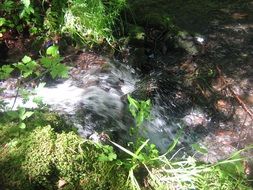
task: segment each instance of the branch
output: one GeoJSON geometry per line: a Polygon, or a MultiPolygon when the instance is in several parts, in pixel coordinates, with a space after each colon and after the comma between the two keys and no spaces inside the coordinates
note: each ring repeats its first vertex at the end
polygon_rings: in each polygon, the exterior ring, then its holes
{"type": "Polygon", "coordinates": [[[247,106],[244,102],[234,91],[229,84],[228,86],[227,83],[222,74],[221,70],[217,65],[216,68],[219,74],[222,81],[227,87],[229,91],[230,91],[233,96],[238,102],[247,113],[251,118],[253,121],[253,113],[247,106]]]}

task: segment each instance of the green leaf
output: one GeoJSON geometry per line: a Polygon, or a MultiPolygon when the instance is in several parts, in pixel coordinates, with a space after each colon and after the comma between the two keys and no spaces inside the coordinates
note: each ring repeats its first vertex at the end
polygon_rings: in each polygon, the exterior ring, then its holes
{"type": "Polygon", "coordinates": [[[7,114],[9,116],[13,119],[19,118],[19,113],[16,111],[8,111],[7,114]]]}
{"type": "Polygon", "coordinates": [[[58,63],[59,65],[62,60],[62,58],[58,57],[43,57],[40,59],[40,63],[46,68],[50,70],[52,70],[54,66],[56,66],[58,63]]]}
{"type": "Polygon", "coordinates": [[[19,69],[22,74],[23,77],[26,78],[32,74],[33,74],[33,73],[35,70],[37,66],[37,65],[36,61],[34,61],[30,58],[32,57],[26,56],[24,56],[22,60],[22,62],[19,62],[15,64],[13,64],[15,67],[19,69]]]}
{"type": "Polygon", "coordinates": [[[25,15],[25,9],[23,9],[19,15],[20,18],[22,19],[25,15]]]}
{"type": "Polygon", "coordinates": [[[14,69],[9,65],[3,65],[0,69],[0,79],[5,79],[9,77],[11,73],[14,69]]]}
{"type": "Polygon", "coordinates": [[[28,14],[33,13],[34,15],[34,9],[32,7],[28,7],[27,9],[26,7],[26,11],[28,14]]]}
{"type": "Polygon", "coordinates": [[[23,77],[26,78],[32,74],[33,72],[32,71],[28,71],[23,73],[23,77]]]}
{"type": "Polygon", "coordinates": [[[14,2],[12,1],[7,0],[2,3],[4,4],[0,4],[0,9],[1,9],[9,13],[13,10],[14,6],[14,2]]]}
{"type": "Polygon", "coordinates": [[[108,157],[104,154],[103,153],[99,155],[98,160],[101,161],[108,161],[108,157]]]}
{"type": "Polygon", "coordinates": [[[1,17],[0,20],[0,27],[4,25],[6,23],[6,19],[1,17]]]}
{"type": "Polygon", "coordinates": [[[139,126],[143,123],[145,118],[144,117],[144,112],[142,111],[140,111],[136,119],[137,126],[139,126]]]}
{"type": "Polygon", "coordinates": [[[1,69],[3,72],[10,73],[15,69],[13,68],[9,65],[3,65],[1,69]]]}
{"type": "Polygon", "coordinates": [[[21,119],[23,115],[24,115],[26,110],[24,110],[26,109],[22,107],[21,109],[20,107],[18,111],[19,115],[20,120],[21,119]]]}
{"type": "Polygon", "coordinates": [[[109,161],[112,161],[116,159],[117,157],[118,156],[114,153],[112,152],[110,153],[109,153],[108,157],[109,161]]]}
{"type": "Polygon", "coordinates": [[[46,68],[48,69],[48,68],[52,67],[53,63],[52,59],[48,57],[42,57],[40,60],[41,64],[46,68]]]}
{"type": "Polygon", "coordinates": [[[181,135],[182,137],[183,130],[182,129],[178,131],[176,135],[176,136],[173,141],[168,147],[168,149],[166,153],[165,154],[165,155],[169,153],[174,150],[174,149],[178,143],[180,139],[181,135]]]}
{"type": "Polygon", "coordinates": [[[26,64],[29,69],[32,70],[35,68],[36,68],[37,64],[36,61],[31,61],[26,64]]]}
{"type": "Polygon", "coordinates": [[[40,106],[41,105],[42,107],[43,103],[43,98],[38,96],[36,97],[34,97],[32,101],[36,104],[40,106]]]}
{"type": "Polygon", "coordinates": [[[44,82],[40,82],[42,83],[38,83],[40,84],[36,87],[35,87],[34,91],[37,92],[45,87],[46,83],[44,82]]]}
{"type": "Polygon", "coordinates": [[[26,128],[26,124],[22,122],[22,123],[19,124],[19,128],[21,129],[25,129],[26,128]]]}
{"type": "Polygon", "coordinates": [[[13,64],[16,68],[17,68],[22,72],[23,70],[24,72],[26,68],[24,63],[20,62],[13,64]]]}
{"type": "Polygon", "coordinates": [[[139,103],[129,95],[127,96],[129,103],[129,104],[133,106],[137,109],[139,108],[139,103]]]}
{"type": "Polygon", "coordinates": [[[52,69],[50,73],[53,79],[54,78],[58,77],[67,78],[68,76],[68,67],[67,67],[62,64],[59,64],[55,65],[52,69]]]}
{"type": "Polygon", "coordinates": [[[11,148],[15,147],[18,143],[18,141],[16,140],[11,140],[10,142],[6,144],[7,146],[11,148]]]}
{"type": "Polygon", "coordinates": [[[35,112],[28,111],[24,113],[20,118],[22,121],[26,119],[27,118],[31,117],[34,113],[35,112]]]}
{"type": "Polygon", "coordinates": [[[109,142],[110,142],[114,145],[120,149],[133,157],[133,158],[138,159],[139,159],[138,155],[137,155],[125,148],[118,144],[114,142],[109,140],[109,142]]]}
{"type": "Polygon", "coordinates": [[[28,101],[29,101],[29,97],[31,94],[31,92],[23,88],[20,89],[20,94],[23,99],[23,101],[24,103],[28,101]]]}
{"type": "Polygon", "coordinates": [[[25,55],[22,60],[23,63],[27,63],[31,61],[32,61],[31,57],[25,55]]]}
{"type": "Polygon", "coordinates": [[[30,0],[21,0],[21,1],[24,5],[27,9],[30,5],[30,0]]]}
{"type": "Polygon", "coordinates": [[[146,146],[149,141],[149,139],[147,139],[137,150],[135,153],[137,156],[141,151],[145,146],[146,146]]]}
{"type": "Polygon", "coordinates": [[[48,49],[47,47],[46,53],[47,55],[51,55],[51,56],[55,57],[59,56],[59,47],[54,45],[52,47],[51,45],[48,49]]]}

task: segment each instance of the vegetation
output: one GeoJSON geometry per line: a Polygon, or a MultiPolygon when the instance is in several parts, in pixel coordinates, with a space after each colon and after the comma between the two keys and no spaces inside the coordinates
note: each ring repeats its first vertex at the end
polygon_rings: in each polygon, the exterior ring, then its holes
{"type": "MultiPolygon", "coordinates": [[[[22,107],[14,109],[15,101],[11,108],[7,108],[2,100],[0,100],[0,189],[86,189],[91,190],[95,189],[104,190],[152,189],[159,190],[190,189],[230,190],[234,189],[245,190],[253,189],[245,173],[245,168],[243,164],[246,159],[239,154],[245,150],[237,152],[227,159],[213,164],[199,162],[193,156],[177,157],[177,148],[178,138],[174,139],[167,152],[161,155],[155,145],[150,143],[148,139],[142,138],[139,133],[145,120],[150,119],[151,100],[139,101],[128,95],[129,111],[135,121],[135,126],[130,126],[132,142],[127,142],[128,146],[121,145],[107,137],[104,141],[96,142],[81,138],[73,127],[68,124],[58,115],[46,109],[39,98],[32,100],[38,105],[38,109],[29,109],[22,107]]],[[[28,101],[30,94],[35,92],[25,90],[25,85],[35,82],[37,88],[44,88],[43,78],[49,77],[51,81],[56,78],[68,78],[68,67],[62,63],[64,59],[59,52],[61,44],[59,39],[70,37],[73,41],[91,46],[95,44],[104,45],[105,42],[114,47],[115,36],[122,29],[116,25],[121,25],[121,11],[128,6],[126,0],[53,0],[49,1],[23,0],[18,1],[10,0],[5,0],[0,5],[0,34],[1,44],[6,43],[12,35],[19,38],[35,38],[34,42],[42,39],[44,46],[40,47],[40,57],[35,58],[27,54],[18,62],[0,67],[0,80],[5,80],[12,76],[17,76],[16,97],[21,94],[24,101],[28,101]]],[[[170,16],[164,9],[162,17],[157,14],[148,14],[136,20],[142,24],[147,23],[153,27],[158,24],[164,31],[171,30],[171,35],[165,38],[178,34],[183,38],[186,34],[180,34],[169,18],[170,16]]],[[[139,41],[144,41],[144,28],[126,23],[125,25],[133,28],[129,35],[139,41]]],[[[195,149],[199,149],[201,153],[206,153],[195,144],[195,149]]],[[[130,8],[136,3],[130,3],[130,8]]],[[[149,10],[142,10],[146,12],[152,12],[149,10]]]]}
{"type": "MultiPolygon", "coordinates": [[[[2,146],[0,150],[1,157],[0,162],[0,184],[3,189],[55,189],[59,188],[68,189],[154,189],[225,189],[229,190],[234,188],[244,190],[249,188],[243,169],[242,159],[237,152],[227,160],[212,165],[199,163],[192,157],[188,157],[184,159],[176,159],[172,152],[178,139],[176,139],[166,154],[159,156],[158,151],[153,144],[149,144],[147,139],[144,143],[141,138],[137,138],[132,147],[127,149],[112,141],[108,140],[111,145],[104,145],[80,138],[77,134],[74,133],[72,127],[66,124],[60,117],[53,113],[46,111],[36,110],[32,112],[26,112],[22,115],[29,115],[29,120],[25,121],[25,128],[20,127],[20,119],[13,117],[15,111],[3,113],[1,113],[1,121],[0,142],[2,146]],[[115,152],[115,148],[121,151],[115,152]]],[[[135,112],[138,117],[149,110],[138,107],[135,112]]],[[[139,102],[129,97],[130,100],[144,107],[144,102],[139,102]]]]}
{"type": "Polygon", "coordinates": [[[65,34],[74,38],[79,43],[84,42],[91,45],[99,43],[101,44],[104,40],[110,43],[114,42],[113,35],[113,30],[115,26],[115,23],[119,17],[120,12],[125,6],[125,0],[118,0],[108,1],[96,0],[92,1],[68,0],[59,1],[59,0],[46,1],[24,0],[19,1],[9,0],[5,0],[0,6],[0,33],[2,37],[6,31],[14,30],[21,34],[32,35],[36,35],[40,38],[49,39],[53,39],[56,43],[59,34],[65,34]]]}
{"type": "Polygon", "coordinates": [[[122,9],[125,5],[125,0],[121,0],[105,1],[98,0],[90,1],[88,0],[84,1],[76,0],[71,2],[70,1],[70,5],[67,10],[64,17],[64,21],[62,31],[69,33],[73,36],[79,37],[82,40],[87,43],[103,43],[104,39],[109,43],[113,42],[113,32],[112,30],[115,25],[116,18],[119,18],[119,14],[122,9]]]}

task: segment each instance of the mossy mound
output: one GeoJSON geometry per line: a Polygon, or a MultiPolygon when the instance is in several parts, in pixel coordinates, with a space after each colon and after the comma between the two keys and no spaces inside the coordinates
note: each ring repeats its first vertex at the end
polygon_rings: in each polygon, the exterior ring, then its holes
{"type": "Polygon", "coordinates": [[[0,189],[77,189],[127,189],[126,184],[127,172],[112,159],[112,161],[108,160],[104,161],[100,160],[101,155],[108,155],[108,149],[114,154],[112,147],[95,143],[81,138],[72,131],[68,131],[60,130],[60,126],[66,126],[66,124],[53,114],[44,113],[38,112],[31,117],[30,121],[26,121],[27,128],[22,130],[18,129],[16,121],[5,123],[5,116],[1,114],[0,133],[0,141],[1,145],[0,152],[0,189]]]}

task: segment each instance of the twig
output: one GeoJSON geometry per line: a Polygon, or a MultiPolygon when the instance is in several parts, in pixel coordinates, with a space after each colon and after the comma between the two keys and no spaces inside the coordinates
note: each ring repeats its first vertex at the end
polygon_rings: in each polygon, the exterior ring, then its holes
{"type": "Polygon", "coordinates": [[[21,78],[19,78],[17,82],[17,90],[13,104],[11,109],[12,111],[16,103],[19,92],[21,84],[21,78]]]}
{"type": "Polygon", "coordinates": [[[249,108],[247,106],[239,96],[235,94],[235,93],[229,85],[228,88],[232,94],[236,99],[238,102],[243,108],[251,117],[252,120],[253,118],[253,114],[251,110],[249,110],[249,108]]]}
{"type": "MultiPolygon", "coordinates": [[[[233,96],[238,102],[247,113],[251,118],[253,121],[253,113],[247,106],[239,96],[235,93],[231,87],[232,86],[226,85],[228,90],[230,91],[233,96]]],[[[227,83],[222,75],[221,70],[217,65],[216,68],[220,76],[220,79],[221,77],[223,83],[226,84],[227,84],[227,83]]]]}

